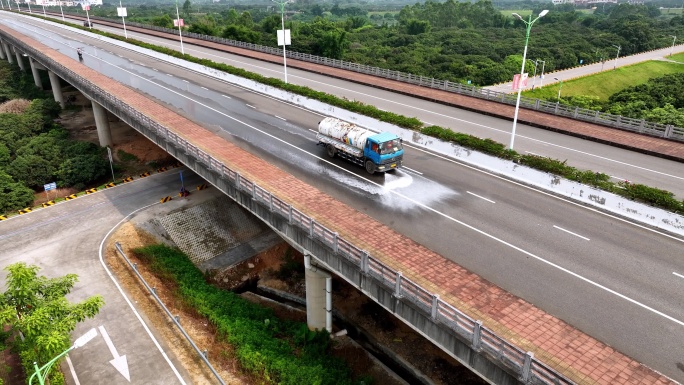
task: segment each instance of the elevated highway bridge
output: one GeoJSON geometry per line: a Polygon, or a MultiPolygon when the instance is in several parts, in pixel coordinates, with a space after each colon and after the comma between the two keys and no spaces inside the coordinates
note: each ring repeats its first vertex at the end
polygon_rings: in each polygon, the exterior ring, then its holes
{"type": "MultiPolygon", "coordinates": [[[[321,157],[310,130],[321,115],[299,109],[183,68],[186,63],[160,57],[83,33],[2,13],[0,19],[4,58],[21,64],[27,54],[32,68],[43,68],[77,88],[96,105],[128,123],[262,219],[291,243],[313,257],[314,262],[344,278],[489,381],[496,383],[668,383],[672,381],[648,366],[676,379],[682,375],[677,368],[684,315],[674,299],[681,282],[672,279],[672,271],[681,271],[681,239],[587,209],[415,148],[407,151],[407,164],[419,171],[404,171],[396,177],[367,177],[346,163],[330,162],[321,157]],[[75,60],[75,46],[87,45],[84,63],[75,60]]],[[[107,146],[105,119],[100,119],[103,144],[107,146]]]]}

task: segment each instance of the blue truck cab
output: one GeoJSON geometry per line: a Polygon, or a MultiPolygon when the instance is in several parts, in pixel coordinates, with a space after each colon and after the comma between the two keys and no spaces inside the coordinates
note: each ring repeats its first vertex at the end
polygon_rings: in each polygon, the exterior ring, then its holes
{"type": "Polygon", "coordinates": [[[400,138],[393,134],[388,132],[384,132],[368,137],[364,151],[365,165],[366,171],[372,174],[376,172],[384,172],[394,170],[402,165],[404,152],[402,142],[400,138]]]}

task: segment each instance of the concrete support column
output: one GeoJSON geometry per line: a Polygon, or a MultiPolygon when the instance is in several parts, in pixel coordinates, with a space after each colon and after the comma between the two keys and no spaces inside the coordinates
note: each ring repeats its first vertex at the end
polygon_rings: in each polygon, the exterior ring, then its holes
{"type": "Polygon", "coordinates": [[[15,46],[15,54],[18,66],[19,66],[22,71],[26,71],[26,69],[23,58],[22,54],[15,46]]]}
{"type": "Polygon", "coordinates": [[[4,40],[0,39],[0,59],[5,60],[6,60],[6,56],[4,47],[5,45],[5,44],[4,40]]]}
{"type": "Polygon", "coordinates": [[[53,94],[54,100],[59,103],[62,108],[64,108],[65,104],[61,88],[60,81],[59,77],[53,72],[48,70],[48,73],[53,94]]]}
{"type": "Polygon", "coordinates": [[[109,123],[107,115],[107,110],[96,102],[91,100],[98,136],[100,146],[105,147],[112,147],[113,145],[109,123]]]}
{"type": "Polygon", "coordinates": [[[35,85],[40,89],[44,89],[42,83],[42,81],[40,75],[38,71],[40,69],[45,69],[45,67],[44,67],[38,63],[31,57],[29,57],[29,62],[34,80],[35,85]]]}
{"type": "Polygon", "coordinates": [[[12,48],[8,43],[4,42],[2,44],[3,48],[5,51],[7,59],[10,64],[14,64],[14,61],[12,53],[12,48]]]}
{"type": "Polygon", "coordinates": [[[330,274],[311,265],[309,255],[305,255],[305,274],[306,296],[307,320],[307,326],[312,330],[318,330],[325,329],[332,332],[332,306],[331,299],[332,283],[330,274]]]}

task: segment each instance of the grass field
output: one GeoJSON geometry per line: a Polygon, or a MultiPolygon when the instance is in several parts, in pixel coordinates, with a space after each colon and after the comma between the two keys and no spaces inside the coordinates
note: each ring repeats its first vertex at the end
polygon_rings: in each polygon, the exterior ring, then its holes
{"type": "MultiPolygon", "coordinates": [[[[623,89],[633,86],[646,83],[649,79],[673,73],[684,73],[684,64],[653,60],[625,67],[619,67],[613,71],[607,71],[581,78],[563,81],[561,92],[561,97],[585,95],[590,96],[595,96],[604,102],[611,95],[623,89]]],[[[524,96],[543,99],[556,99],[561,84],[556,83],[542,88],[523,92],[524,96]]],[[[673,60],[684,60],[684,54],[673,55],[673,60]]],[[[553,75],[548,75],[544,77],[546,82],[553,82],[553,75]]],[[[609,69],[612,62],[608,61],[605,65],[609,69]]]]}

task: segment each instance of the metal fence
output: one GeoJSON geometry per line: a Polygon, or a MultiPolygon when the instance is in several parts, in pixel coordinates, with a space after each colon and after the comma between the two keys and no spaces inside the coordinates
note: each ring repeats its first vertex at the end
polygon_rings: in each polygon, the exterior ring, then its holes
{"type": "Polygon", "coordinates": [[[216,371],[209,361],[206,350],[202,352],[192,339],[187,333],[180,323],[180,320],[178,316],[173,316],[163,302],[158,296],[155,288],[150,287],[147,282],[137,269],[137,265],[131,262],[125,254],[120,245],[119,242],[115,242],[115,247],[116,249],[143,284],[148,291],[155,299],[176,326],[181,332],[184,337],[197,353],[210,370],[214,376],[219,382],[222,385],[226,384],[216,371]]]}
{"type": "Polygon", "coordinates": [[[367,252],[359,248],[297,209],[253,182],[241,176],[239,172],[228,167],[222,162],[190,143],[156,121],[138,111],[72,70],[52,60],[41,52],[32,47],[26,46],[12,36],[4,35],[4,39],[20,47],[29,55],[131,126],[136,127],[144,127],[156,136],[147,135],[149,139],[158,144],[160,139],[165,143],[182,150],[188,155],[197,159],[197,163],[216,173],[220,178],[232,184],[236,190],[248,194],[253,199],[268,208],[273,213],[287,219],[291,225],[299,227],[308,232],[310,237],[318,240],[329,247],[338,255],[357,267],[362,273],[390,291],[398,298],[408,302],[425,313],[434,322],[442,324],[464,340],[476,351],[485,353],[504,367],[516,373],[522,382],[528,384],[572,384],[574,383],[549,366],[535,358],[533,354],[510,343],[483,325],[481,321],[475,320],[422,287],[404,276],[367,252]]]}
{"type": "MultiPolygon", "coordinates": [[[[350,62],[286,50],[286,54],[288,58],[304,61],[385,78],[416,85],[512,105],[516,104],[517,94],[510,94],[444,80],[350,62]]],[[[643,119],[634,119],[618,115],[614,115],[593,110],[559,104],[542,100],[525,97],[521,97],[520,107],[555,115],[657,137],[684,142],[684,128],[647,121],[643,119]]],[[[212,36],[188,32],[184,32],[183,36],[275,55],[282,56],[282,49],[212,36]]],[[[174,35],[178,35],[178,30],[154,26],[129,21],[128,25],[174,35]]],[[[121,22],[103,18],[96,18],[105,21],[115,23],[121,22]]]]}

